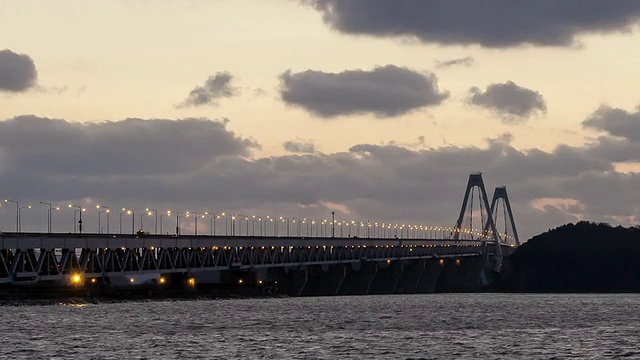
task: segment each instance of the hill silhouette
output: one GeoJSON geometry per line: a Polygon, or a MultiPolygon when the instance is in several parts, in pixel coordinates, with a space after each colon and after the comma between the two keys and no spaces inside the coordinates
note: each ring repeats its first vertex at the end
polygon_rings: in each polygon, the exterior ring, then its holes
{"type": "Polygon", "coordinates": [[[567,224],[534,237],[519,247],[506,262],[504,271],[494,285],[494,290],[520,292],[640,292],[640,228],[613,227],[605,223],[595,223],[583,221],[575,224],[567,224]]]}

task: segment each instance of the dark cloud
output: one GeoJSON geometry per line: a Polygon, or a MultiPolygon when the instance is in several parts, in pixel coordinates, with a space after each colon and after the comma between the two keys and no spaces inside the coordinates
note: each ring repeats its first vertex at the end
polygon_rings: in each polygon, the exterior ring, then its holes
{"type": "Polygon", "coordinates": [[[325,23],[344,33],[380,36],[405,36],[414,37],[426,43],[453,44],[476,44],[487,47],[501,48],[530,44],[542,46],[575,46],[577,36],[588,33],[604,33],[629,30],[640,18],[640,4],[637,0],[597,1],[573,0],[517,0],[513,1],[495,0],[418,0],[408,1],[386,0],[299,0],[322,12],[325,23]]]}
{"type": "Polygon", "coordinates": [[[62,120],[41,118],[34,116],[20,116],[12,119],[0,122],[0,150],[3,166],[18,169],[23,173],[59,176],[147,176],[161,174],[175,174],[192,171],[197,167],[203,166],[218,157],[231,155],[246,156],[256,144],[249,140],[239,138],[226,129],[226,121],[213,121],[205,119],[157,120],[130,119],[114,122],[92,123],[72,123],[62,120]]]}
{"type": "MultiPolygon", "coordinates": [[[[357,144],[347,151],[330,154],[299,154],[252,159],[246,156],[255,144],[226,130],[225,122],[191,119],[177,121],[136,119],[87,125],[27,116],[0,122],[0,185],[4,197],[16,199],[25,204],[46,201],[62,205],[72,202],[90,205],[98,203],[116,209],[124,207],[140,210],[145,208],[202,211],[323,219],[334,209],[338,220],[388,221],[451,226],[457,218],[469,172],[483,171],[489,192],[497,185],[507,185],[521,235],[525,238],[575,218],[604,221],[630,216],[639,222],[640,174],[621,174],[614,171],[611,163],[589,147],[559,147],[550,153],[536,149],[524,151],[512,147],[508,134],[488,141],[480,147],[449,147],[414,150],[395,145],[357,144]]],[[[23,212],[23,229],[44,230],[46,209],[36,206],[23,212]]],[[[54,230],[69,231],[73,212],[62,212],[54,214],[54,230]]],[[[0,230],[14,226],[11,209],[3,206],[0,210],[0,230]]],[[[94,229],[97,215],[93,212],[87,216],[86,229],[94,229]]],[[[193,230],[191,220],[184,218],[185,233],[193,230]]],[[[207,231],[208,219],[198,224],[201,232],[207,231]]]]}
{"type": "Polygon", "coordinates": [[[638,142],[640,139],[640,111],[633,112],[629,112],[622,109],[614,108],[607,106],[602,106],[581,123],[585,128],[589,128],[604,131],[616,137],[621,137],[633,142],[638,142]]]}
{"type": "Polygon", "coordinates": [[[315,146],[312,142],[308,141],[294,140],[296,141],[288,141],[283,144],[284,150],[294,153],[304,153],[311,154],[315,152],[315,146]]]}
{"type": "Polygon", "coordinates": [[[204,86],[199,86],[191,90],[188,97],[181,103],[177,107],[199,106],[208,104],[217,105],[219,99],[232,97],[238,94],[239,90],[235,88],[231,84],[234,78],[234,76],[228,72],[217,72],[214,76],[210,76],[205,82],[204,86]]]}
{"type": "Polygon", "coordinates": [[[0,91],[15,92],[23,92],[36,85],[37,78],[37,73],[35,65],[33,61],[28,55],[15,53],[10,50],[6,49],[4,50],[0,50],[0,91]]]}
{"type": "Polygon", "coordinates": [[[500,83],[490,84],[484,92],[475,86],[470,89],[470,96],[468,101],[472,104],[489,109],[502,117],[503,121],[508,123],[525,120],[539,113],[546,113],[547,108],[546,103],[543,97],[539,92],[519,86],[510,80],[505,83],[500,83]]]}
{"type": "Polygon", "coordinates": [[[436,67],[439,68],[446,68],[454,66],[461,66],[468,67],[472,65],[475,61],[474,57],[468,56],[467,57],[442,61],[437,61],[436,63],[436,67]]]}
{"type": "Polygon", "coordinates": [[[298,106],[320,117],[329,118],[344,115],[363,113],[371,113],[380,118],[398,116],[420,108],[438,105],[448,98],[449,92],[438,90],[437,77],[433,74],[425,74],[406,68],[390,65],[378,67],[371,71],[359,70],[348,70],[338,73],[328,73],[312,70],[296,73],[288,71],[281,75],[281,97],[289,105],[298,106]]]}

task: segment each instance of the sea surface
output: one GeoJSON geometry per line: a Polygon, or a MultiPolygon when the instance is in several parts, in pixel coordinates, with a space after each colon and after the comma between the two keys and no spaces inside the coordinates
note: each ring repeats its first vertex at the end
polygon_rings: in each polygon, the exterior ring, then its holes
{"type": "Polygon", "coordinates": [[[599,295],[551,294],[433,294],[338,297],[237,299],[217,300],[125,302],[94,304],[61,303],[56,305],[0,306],[0,358],[5,359],[477,359],[598,359],[615,358],[640,359],[640,294],[599,295]]]}

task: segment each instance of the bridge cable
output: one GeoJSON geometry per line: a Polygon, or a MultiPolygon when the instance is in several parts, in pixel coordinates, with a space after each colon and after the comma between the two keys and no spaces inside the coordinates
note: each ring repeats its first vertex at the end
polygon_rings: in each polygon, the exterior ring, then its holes
{"type": "MultiPolygon", "coordinates": [[[[485,224],[485,213],[489,214],[490,216],[490,209],[484,209],[484,211],[481,210],[487,206],[483,206],[483,202],[482,201],[480,191],[479,193],[479,199],[481,211],[481,224],[485,224]]],[[[478,235],[481,236],[481,235],[482,234],[478,235]]]]}
{"type": "Polygon", "coordinates": [[[504,199],[502,199],[503,209],[503,213],[505,225],[505,238],[507,243],[509,242],[508,239],[508,235],[507,218],[506,205],[504,199]]]}

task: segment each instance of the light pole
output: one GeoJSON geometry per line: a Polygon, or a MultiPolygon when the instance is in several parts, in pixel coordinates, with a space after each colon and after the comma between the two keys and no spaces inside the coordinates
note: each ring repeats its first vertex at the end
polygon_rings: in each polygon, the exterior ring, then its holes
{"type": "Polygon", "coordinates": [[[335,236],[335,211],[333,211],[331,212],[332,218],[332,233],[331,237],[334,238],[335,236]]]}
{"type": "Polygon", "coordinates": [[[105,209],[103,210],[98,212],[98,227],[99,233],[102,233],[101,218],[101,214],[104,213],[106,214],[106,232],[108,235],[109,231],[109,217],[110,211],[109,207],[101,206],[100,208],[105,209]]]}
{"type": "Polygon", "coordinates": [[[146,212],[147,211],[149,216],[151,216],[151,212],[155,213],[155,223],[154,234],[157,235],[158,233],[158,214],[157,210],[153,209],[146,208],[146,212]]]}
{"type": "Polygon", "coordinates": [[[189,218],[190,214],[194,214],[194,235],[198,236],[197,235],[198,230],[197,225],[198,213],[196,212],[191,211],[187,211],[186,214],[187,218],[188,216],[189,218]]]}
{"type": "Polygon", "coordinates": [[[292,223],[296,226],[297,232],[297,236],[299,237],[301,236],[300,231],[301,233],[301,219],[297,218],[292,218],[292,223]],[[297,226],[295,225],[296,223],[297,225],[297,226]]]}
{"type": "Polygon", "coordinates": [[[286,236],[289,237],[290,235],[290,219],[288,218],[284,218],[281,216],[280,215],[280,220],[282,220],[284,222],[286,220],[287,227],[286,236]]]}
{"type": "MultiPolygon", "coordinates": [[[[210,230],[211,236],[215,236],[216,234],[216,219],[220,217],[215,214],[216,213],[212,213],[213,216],[210,217],[210,230]]],[[[208,213],[207,211],[206,213],[208,213]]]]}
{"type": "Polygon", "coordinates": [[[240,221],[244,220],[246,224],[246,234],[248,237],[248,221],[249,217],[245,215],[239,214],[238,213],[239,227],[239,236],[242,236],[242,224],[240,221]]]}
{"type": "Polygon", "coordinates": [[[160,214],[160,233],[163,234],[163,216],[168,215],[166,216],[170,216],[171,215],[171,211],[167,211],[166,214],[160,214]]]}
{"type": "Polygon", "coordinates": [[[180,217],[179,212],[176,212],[176,236],[179,236],[180,234],[180,217]]]}
{"type": "Polygon", "coordinates": [[[227,229],[226,220],[229,219],[231,220],[231,236],[235,236],[235,219],[236,219],[235,215],[231,214],[227,214],[223,212],[223,213],[220,215],[228,217],[225,220],[225,235],[227,235],[227,229]]]}
{"type": "Polygon", "coordinates": [[[96,205],[97,213],[97,232],[98,234],[102,233],[101,219],[101,215],[102,213],[106,213],[106,210],[110,208],[99,205],[96,205]],[[106,209],[101,211],[100,209],[106,209]]]}
{"type": "Polygon", "coordinates": [[[135,234],[135,213],[133,209],[130,209],[122,208],[122,211],[126,211],[126,214],[130,214],[132,215],[131,226],[131,231],[132,235],[135,234]]]}
{"type": "Polygon", "coordinates": [[[47,232],[50,233],[51,233],[52,229],[52,223],[51,225],[52,217],[52,210],[53,208],[51,203],[48,203],[40,201],[39,204],[47,205],[49,206],[47,220],[47,232]]]}
{"type": "MultiPolygon", "coordinates": [[[[277,221],[274,222],[274,221],[275,220],[268,215],[267,214],[266,218],[269,222],[273,222],[274,223],[273,228],[273,236],[276,237],[277,225],[277,221]]],[[[266,229],[266,223],[265,225],[265,236],[267,232],[266,229]]]]}
{"type": "Polygon", "coordinates": [[[256,216],[254,215],[252,215],[252,236],[255,236],[255,220],[256,216]]]}
{"type": "Polygon", "coordinates": [[[17,201],[5,199],[4,202],[7,203],[11,202],[16,204],[16,233],[20,232],[19,231],[19,202],[17,201]]]}
{"type": "MultiPolygon", "coordinates": [[[[275,237],[277,236],[276,231],[277,233],[277,221],[276,219],[275,223],[273,218],[268,215],[267,214],[266,218],[269,222],[274,222],[274,223],[273,228],[273,236],[275,237]]],[[[266,234],[266,225],[265,223],[265,236],[266,234]]]]}
{"type": "Polygon", "coordinates": [[[31,209],[32,206],[30,205],[26,206],[20,207],[18,209],[18,232],[21,232],[21,210],[24,209],[31,209]]]}
{"type": "MultiPolygon", "coordinates": [[[[255,234],[255,232],[253,222],[257,217],[258,220],[260,229],[259,234],[259,236],[263,236],[263,224],[264,222],[262,217],[253,215],[252,226],[252,231],[254,236],[255,234]]],[[[265,236],[266,234],[266,228],[265,230],[265,236]]]]}
{"type": "Polygon", "coordinates": [[[77,229],[81,235],[82,231],[82,213],[84,210],[81,206],[69,204],[69,208],[75,208],[78,210],[74,210],[74,233],[76,233],[76,212],[79,212],[78,229],[77,229]]]}

